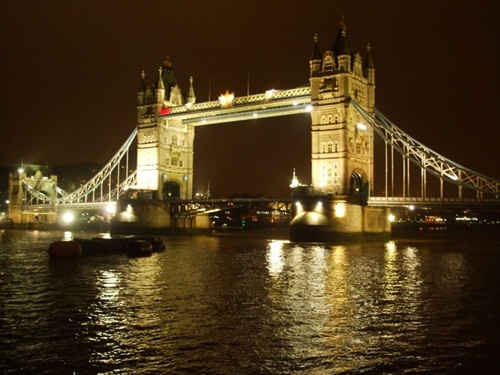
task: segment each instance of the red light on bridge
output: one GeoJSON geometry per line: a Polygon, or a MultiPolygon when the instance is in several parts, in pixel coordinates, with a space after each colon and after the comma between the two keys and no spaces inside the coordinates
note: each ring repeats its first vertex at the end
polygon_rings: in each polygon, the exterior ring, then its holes
{"type": "Polygon", "coordinates": [[[159,115],[166,115],[170,113],[170,108],[162,108],[159,113],[159,115]]]}

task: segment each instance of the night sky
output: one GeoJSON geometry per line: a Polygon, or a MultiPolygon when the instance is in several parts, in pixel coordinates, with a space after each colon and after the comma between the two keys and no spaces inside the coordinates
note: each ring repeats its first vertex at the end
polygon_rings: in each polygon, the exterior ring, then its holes
{"type": "MultiPolygon", "coordinates": [[[[146,80],[155,83],[162,60],[169,54],[180,87],[186,94],[193,75],[197,103],[215,99],[227,89],[237,96],[246,95],[248,75],[250,95],[270,89],[289,89],[308,84],[310,59],[316,32],[323,52],[331,47],[337,33],[341,16],[345,17],[352,49],[364,55],[367,43],[371,44],[376,73],[376,107],[394,123],[425,145],[460,164],[489,176],[500,178],[499,72],[500,68],[500,4],[497,0],[441,1],[169,1],[22,1],[0,0],[1,85],[0,116],[0,166],[11,167],[24,163],[49,165],[85,162],[107,163],[136,126],[136,101],[142,70],[146,71],[146,80]]],[[[237,193],[261,194],[278,197],[288,196],[292,171],[295,167],[301,183],[310,183],[310,117],[305,114],[271,119],[197,127],[195,139],[195,192],[203,192],[210,181],[212,195],[219,197],[237,193]]]]}

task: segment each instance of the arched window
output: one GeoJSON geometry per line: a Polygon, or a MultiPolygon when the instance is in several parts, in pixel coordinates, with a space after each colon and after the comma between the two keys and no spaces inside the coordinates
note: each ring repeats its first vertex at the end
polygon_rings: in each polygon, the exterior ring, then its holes
{"type": "Polygon", "coordinates": [[[175,134],[174,133],[171,137],[171,144],[174,145],[178,145],[178,136],[175,134]]]}
{"type": "Polygon", "coordinates": [[[326,71],[333,71],[334,67],[333,59],[331,55],[326,55],[324,59],[323,70],[326,71]]]}

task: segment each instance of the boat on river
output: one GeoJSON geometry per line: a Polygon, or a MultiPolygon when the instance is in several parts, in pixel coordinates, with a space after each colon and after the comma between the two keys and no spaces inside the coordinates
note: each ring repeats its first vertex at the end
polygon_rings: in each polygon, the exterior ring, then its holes
{"type": "Polygon", "coordinates": [[[132,256],[149,255],[153,252],[164,250],[165,246],[165,241],[162,239],[157,237],[139,236],[114,236],[112,237],[105,237],[83,238],[77,237],[73,239],[80,244],[83,254],[99,254],[122,253],[127,253],[132,256]]]}
{"type": "Polygon", "coordinates": [[[56,241],[51,243],[48,250],[49,255],[51,258],[72,257],[77,257],[82,254],[82,250],[81,246],[78,242],[74,241],[56,241]]]}

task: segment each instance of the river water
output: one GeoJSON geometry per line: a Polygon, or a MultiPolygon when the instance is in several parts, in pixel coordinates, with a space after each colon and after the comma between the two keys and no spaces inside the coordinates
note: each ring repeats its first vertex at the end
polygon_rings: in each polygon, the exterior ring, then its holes
{"type": "Polygon", "coordinates": [[[49,259],[47,249],[52,241],[83,234],[46,231],[2,230],[0,234],[0,301],[1,373],[44,374],[330,374],[498,373],[497,355],[500,351],[500,244],[499,240],[397,240],[386,242],[338,244],[300,244],[288,242],[286,232],[260,232],[168,237],[165,251],[143,258],[130,258],[123,254],[96,256],[83,255],[77,259],[49,259]]]}

